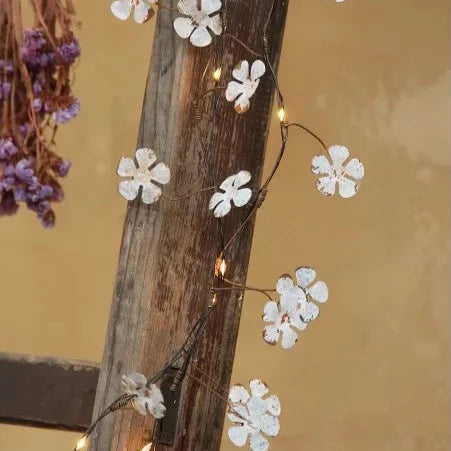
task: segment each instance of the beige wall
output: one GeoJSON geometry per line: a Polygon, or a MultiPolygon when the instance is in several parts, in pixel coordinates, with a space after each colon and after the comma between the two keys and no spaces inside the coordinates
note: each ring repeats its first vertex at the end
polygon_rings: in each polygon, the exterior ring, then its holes
{"type": "MultiPolygon", "coordinates": [[[[319,319],[303,335],[297,346],[289,352],[267,347],[261,339],[263,297],[246,295],[233,380],[245,382],[253,377],[262,377],[283,400],[282,429],[271,449],[287,451],[443,451],[449,449],[448,327],[449,323],[449,179],[448,112],[449,4],[448,0],[349,0],[341,6],[330,0],[291,0],[280,77],[286,96],[288,117],[312,125],[328,143],[346,144],[365,163],[367,174],[358,196],[350,201],[324,198],[316,192],[308,162],[321,149],[307,136],[293,130],[290,146],[264,208],[259,213],[249,278],[252,285],[272,285],[280,274],[305,264],[317,267],[330,288],[330,299],[319,319]]],[[[57,208],[58,226],[54,231],[44,231],[28,210],[10,219],[0,219],[1,261],[0,350],[14,352],[97,360],[101,358],[125,205],[116,193],[117,179],[114,172],[119,156],[133,152],[154,25],[119,24],[108,12],[109,1],[78,1],[83,57],[77,72],[76,89],[84,106],[78,120],[62,128],[58,138],[60,152],[74,161],[73,170],[65,186],[68,198],[57,208]]],[[[0,426],[0,451],[32,449],[50,451],[71,450],[77,434],[0,426]]],[[[271,134],[267,162],[273,161],[277,146],[277,133],[271,134]]],[[[225,440],[223,450],[233,449],[225,440]]]]}

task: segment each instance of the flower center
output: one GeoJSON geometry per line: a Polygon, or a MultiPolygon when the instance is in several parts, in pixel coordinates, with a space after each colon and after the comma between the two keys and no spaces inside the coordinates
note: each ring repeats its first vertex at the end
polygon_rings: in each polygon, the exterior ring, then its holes
{"type": "Polygon", "coordinates": [[[209,20],[210,20],[209,16],[204,13],[201,11],[196,11],[198,12],[193,12],[191,16],[192,17],[193,25],[197,27],[207,27],[209,24],[209,20]]]}

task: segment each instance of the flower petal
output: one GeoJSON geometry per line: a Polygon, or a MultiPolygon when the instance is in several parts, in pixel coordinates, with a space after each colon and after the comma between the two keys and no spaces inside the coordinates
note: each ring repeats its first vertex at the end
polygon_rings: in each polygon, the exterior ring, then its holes
{"type": "Polygon", "coordinates": [[[356,183],[350,179],[344,178],[343,178],[338,181],[339,187],[339,193],[342,198],[350,198],[356,195],[358,188],[356,183]]]}
{"type": "Polygon", "coordinates": [[[212,38],[206,27],[202,27],[197,27],[191,35],[190,40],[193,45],[197,47],[205,47],[211,44],[212,40],[212,38]]]}
{"type": "Polygon", "coordinates": [[[337,166],[341,166],[345,160],[349,157],[349,151],[346,147],[339,145],[334,145],[329,148],[328,151],[334,165],[337,166]]]}
{"type": "Polygon", "coordinates": [[[262,397],[269,392],[269,388],[268,387],[265,383],[258,379],[255,379],[250,381],[249,385],[251,390],[252,395],[256,397],[262,397]]]}
{"type": "Polygon", "coordinates": [[[302,331],[306,329],[307,325],[306,323],[302,321],[301,315],[302,307],[305,303],[304,301],[299,308],[289,314],[289,319],[291,327],[293,327],[299,330],[300,331],[302,331]]]}
{"type": "Polygon", "coordinates": [[[246,427],[242,426],[233,426],[228,429],[228,436],[231,441],[235,446],[240,447],[244,446],[246,443],[248,436],[248,430],[246,427]]]}
{"type": "Polygon", "coordinates": [[[235,111],[239,114],[243,114],[247,112],[249,110],[250,106],[250,102],[248,97],[244,94],[242,94],[235,102],[235,111]]]}
{"type": "Polygon", "coordinates": [[[281,295],[280,296],[280,312],[285,314],[286,313],[290,313],[298,308],[300,302],[304,302],[306,300],[304,292],[298,287],[293,287],[292,290],[281,295]]]}
{"type": "Polygon", "coordinates": [[[127,20],[130,15],[132,7],[132,0],[115,0],[111,5],[111,11],[115,17],[121,20],[127,20]]]}
{"type": "Polygon", "coordinates": [[[322,194],[328,196],[334,195],[335,193],[336,187],[336,183],[337,181],[335,177],[331,177],[327,176],[328,177],[322,177],[318,179],[317,186],[318,191],[322,194]]]}
{"type": "Polygon", "coordinates": [[[175,19],[173,24],[176,32],[182,39],[185,39],[189,37],[194,30],[195,28],[192,22],[192,19],[184,17],[180,17],[175,19]]]}
{"type": "Polygon", "coordinates": [[[297,333],[290,328],[288,324],[283,324],[281,330],[282,338],[281,343],[281,347],[284,349],[289,349],[295,345],[298,339],[297,333]]]}
{"type": "Polygon", "coordinates": [[[276,290],[280,295],[284,294],[293,290],[294,286],[295,286],[292,278],[288,275],[282,275],[278,280],[276,284],[276,290]]]}
{"type": "Polygon", "coordinates": [[[279,420],[276,416],[265,414],[260,419],[260,428],[262,432],[271,437],[273,437],[277,436],[280,430],[280,427],[279,420]]]}
{"type": "Polygon", "coordinates": [[[149,8],[151,7],[144,2],[145,1],[141,1],[135,6],[134,11],[134,19],[137,23],[141,24],[145,22],[148,19],[149,15],[149,8]]]}
{"type": "Polygon", "coordinates": [[[274,322],[278,320],[279,315],[279,311],[277,303],[273,301],[269,301],[269,302],[265,304],[263,311],[263,320],[266,322],[274,322]]]}
{"type": "Polygon", "coordinates": [[[360,160],[356,158],[352,158],[344,167],[344,173],[358,180],[362,179],[364,176],[364,167],[360,160]]]}
{"type": "Polygon", "coordinates": [[[151,396],[155,403],[163,403],[164,401],[162,393],[159,387],[154,384],[151,384],[150,388],[151,396]]]}
{"type": "Polygon", "coordinates": [[[232,76],[237,80],[243,83],[249,78],[249,65],[248,61],[244,60],[242,60],[235,68],[232,72],[232,76]]]}
{"type": "Polygon", "coordinates": [[[215,12],[220,10],[222,6],[222,2],[219,0],[202,0],[201,5],[202,12],[206,13],[204,14],[210,15],[215,12]]]}
{"type": "Polygon", "coordinates": [[[210,18],[209,25],[208,23],[208,28],[210,28],[214,34],[218,36],[221,35],[222,31],[222,21],[220,16],[219,14],[210,18]]]}
{"type": "Polygon", "coordinates": [[[312,287],[308,289],[308,292],[312,299],[316,301],[316,302],[323,303],[327,301],[328,299],[328,288],[325,282],[321,281],[317,281],[312,287]]]}
{"type": "Polygon", "coordinates": [[[248,203],[252,196],[252,190],[248,188],[241,188],[243,189],[239,189],[233,197],[233,201],[236,207],[242,207],[248,203]]]}
{"type": "Polygon", "coordinates": [[[242,385],[241,384],[237,384],[232,387],[231,388],[229,394],[229,400],[233,403],[241,403],[245,404],[249,401],[250,397],[248,390],[242,385]]]}
{"type": "Polygon", "coordinates": [[[278,397],[274,395],[272,395],[265,399],[265,401],[268,412],[275,416],[280,416],[281,412],[281,406],[280,401],[278,397]]]}
{"type": "Polygon", "coordinates": [[[249,171],[242,170],[235,175],[235,178],[233,184],[234,187],[241,187],[245,185],[250,181],[252,177],[249,171]]]}
{"type": "Polygon", "coordinates": [[[165,184],[169,183],[170,179],[170,171],[167,165],[161,162],[155,166],[150,172],[150,178],[158,183],[163,184],[165,184]]]}
{"type": "Polygon", "coordinates": [[[122,157],[119,163],[118,169],[117,170],[117,174],[122,177],[127,177],[127,176],[131,177],[135,175],[136,173],[136,166],[134,161],[130,158],[126,157],[122,157]]]}
{"type": "Polygon", "coordinates": [[[329,161],[326,156],[322,155],[317,155],[319,156],[315,156],[312,160],[311,168],[313,173],[318,174],[329,174],[332,172],[332,168],[329,161]]]}
{"type": "Polygon", "coordinates": [[[147,169],[155,162],[157,158],[155,153],[152,149],[146,148],[141,148],[136,150],[135,157],[137,161],[140,168],[147,168],[147,169]]]}
{"type": "Polygon", "coordinates": [[[279,327],[275,325],[270,325],[272,326],[266,326],[263,331],[263,337],[265,341],[269,344],[274,346],[278,343],[280,336],[280,334],[279,327]]]}
{"type": "Polygon", "coordinates": [[[224,193],[219,192],[215,192],[212,196],[209,203],[209,210],[212,210],[216,208],[216,207],[219,203],[224,201],[225,197],[224,193]]]}
{"type": "Polygon", "coordinates": [[[138,390],[145,388],[147,381],[146,377],[142,374],[135,372],[127,375],[123,375],[121,379],[122,385],[127,393],[128,394],[132,394],[138,390]]]}
{"type": "Polygon", "coordinates": [[[308,323],[314,320],[318,317],[319,313],[319,309],[318,307],[315,303],[311,302],[306,302],[301,306],[300,310],[300,314],[303,321],[303,322],[308,323]]]}
{"type": "Polygon", "coordinates": [[[230,212],[231,208],[231,201],[229,200],[224,200],[218,204],[214,210],[214,215],[216,218],[220,218],[225,216],[230,212]]]}
{"type": "Polygon", "coordinates": [[[242,404],[238,403],[234,403],[233,405],[228,408],[227,416],[229,420],[239,424],[248,424],[249,413],[246,407],[242,404]]]}
{"type": "Polygon", "coordinates": [[[162,192],[160,188],[152,183],[148,182],[143,185],[142,195],[141,197],[142,201],[146,204],[151,204],[157,201],[158,201],[161,196],[162,192]]]}
{"type": "Polygon", "coordinates": [[[235,81],[230,81],[228,84],[225,94],[227,101],[231,101],[235,100],[238,96],[239,95],[243,93],[243,85],[235,81]]]}
{"type": "Polygon", "coordinates": [[[156,403],[155,405],[151,405],[150,408],[150,412],[154,418],[159,419],[163,418],[166,414],[166,407],[161,403],[156,403]]]}
{"type": "Polygon", "coordinates": [[[297,269],[295,273],[298,286],[303,287],[301,288],[306,288],[315,280],[316,276],[316,272],[313,268],[309,267],[301,267],[297,269]]]}
{"type": "Polygon", "coordinates": [[[127,180],[119,183],[119,191],[120,193],[126,200],[131,201],[135,199],[137,197],[139,189],[139,185],[136,181],[132,180],[127,180]]]}
{"type": "Polygon", "coordinates": [[[178,10],[182,13],[187,15],[191,15],[196,13],[199,11],[197,5],[197,0],[180,0],[177,5],[178,10]]]}
{"type": "Polygon", "coordinates": [[[252,64],[250,78],[254,80],[256,80],[260,78],[264,75],[266,71],[266,67],[263,61],[259,60],[257,60],[252,64]]]}
{"type": "Polygon", "coordinates": [[[258,432],[254,432],[256,433],[251,434],[250,443],[250,449],[253,451],[266,451],[269,449],[269,445],[268,441],[264,438],[262,434],[258,432]]]}

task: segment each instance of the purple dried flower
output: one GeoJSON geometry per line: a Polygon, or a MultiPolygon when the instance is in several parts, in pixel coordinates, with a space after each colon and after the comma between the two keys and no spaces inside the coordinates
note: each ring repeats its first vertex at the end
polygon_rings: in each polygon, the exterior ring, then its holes
{"type": "Polygon", "coordinates": [[[41,93],[43,89],[42,84],[41,85],[40,81],[36,80],[33,84],[33,91],[34,95],[37,95],[41,93]]]}
{"type": "Polygon", "coordinates": [[[33,103],[32,101],[34,111],[39,112],[41,112],[43,109],[43,104],[41,99],[37,98],[33,99],[33,103]]]}
{"type": "Polygon", "coordinates": [[[32,167],[31,167],[35,161],[31,158],[23,158],[15,165],[15,173],[17,177],[20,181],[25,182],[29,187],[29,189],[36,189],[39,185],[37,177],[34,175],[34,171],[32,167]]]}
{"type": "Polygon", "coordinates": [[[2,82],[4,83],[0,83],[0,101],[7,98],[9,95],[11,91],[11,83],[7,82],[2,82]]]}
{"type": "Polygon", "coordinates": [[[42,57],[41,49],[45,46],[46,42],[42,29],[38,28],[32,28],[24,31],[24,35],[23,40],[20,46],[20,56],[23,61],[32,65],[41,65],[41,55],[42,57]]]}
{"type": "Polygon", "coordinates": [[[60,109],[53,112],[52,116],[55,121],[59,124],[65,123],[75,118],[78,114],[80,109],[80,105],[79,100],[75,98],[71,105],[65,107],[60,109]]]}
{"type": "Polygon", "coordinates": [[[2,138],[4,139],[0,139],[0,159],[4,160],[8,159],[19,151],[18,150],[17,148],[14,144],[11,138],[2,138]]]}
{"type": "Polygon", "coordinates": [[[0,59],[0,72],[6,72],[6,74],[11,74],[14,70],[14,66],[12,60],[6,60],[0,59]]]}
{"type": "Polygon", "coordinates": [[[78,40],[75,38],[69,43],[65,43],[59,46],[58,50],[63,61],[68,64],[71,64],[79,57],[80,53],[80,48],[78,40]]]}
{"type": "Polygon", "coordinates": [[[71,167],[71,162],[68,160],[59,160],[59,161],[52,165],[52,168],[57,175],[61,177],[66,177],[71,167]]]}
{"type": "Polygon", "coordinates": [[[16,213],[19,207],[14,198],[14,196],[12,192],[4,192],[1,198],[0,203],[0,216],[7,215],[12,215],[16,213]]]}
{"type": "Polygon", "coordinates": [[[23,136],[26,136],[28,132],[29,132],[31,128],[31,124],[27,122],[22,124],[21,123],[18,127],[18,129],[19,133],[23,136]]]}

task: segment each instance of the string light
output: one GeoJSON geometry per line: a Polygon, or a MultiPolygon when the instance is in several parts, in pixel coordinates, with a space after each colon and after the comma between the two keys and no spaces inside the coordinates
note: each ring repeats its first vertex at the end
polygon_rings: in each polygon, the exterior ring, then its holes
{"type": "Polygon", "coordinates": [[[141,451],[151,451],[153,447],[153,442],[151,442],[149,443],[143,447],[141,451]]]}
{"type": "Polygon", "coordinates": [[[213,73],[212,75],[214,80],[217,81],[219,81],[221,77],[222,70],[221,67],[218,67],[213,73]]]}
{"type": "Polygon", "coordinates": [[[286,113],[283,107],[279,109],[277,113],[279,119],[281,123],[284,123],[286,118],[286,113]]]}
{"type": "Polygon", "coordinates": [[[225,261],[223,258],[219,257],[218,257],[215,264],[215,276],[217,277],[221,277],[223,278],[225,274],[227,266],[225,261]]]}
{"type": "Polygon", "coordinates": [[[78,440],[76,446],[75,451],[78,451],[85,447],[86,447],[87,443],[87,439],[84,435],[82,438],[78,440]]]}
{"type": "Polygon", "coordinates": [[[224,277],[226,270],[227,266],[225,261],[223,258],[222,261],[220,265],[220,275],[221,273],[222,277],[224,277]]]}

